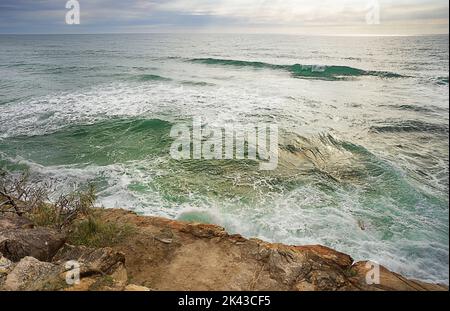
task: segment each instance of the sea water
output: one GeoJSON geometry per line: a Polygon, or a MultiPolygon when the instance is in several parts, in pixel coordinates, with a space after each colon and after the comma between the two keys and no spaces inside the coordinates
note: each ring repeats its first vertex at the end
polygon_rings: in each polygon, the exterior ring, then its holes
{"type": "Polygon", "coordinates": [[[449,247],[449,161],[449,94],[448,83],[449,55],[448,36],[392,37],[331,37],[264,35],[211,35],[128,34],[118,35],[0,35],[0,167],[13,172],[27,169],[36,180],[49,181],[57,192],[67,192],[77,186],[93,183],[98,190],[98,205],[126,208],[139,213],[221,225],[231,232],[272,241],[293,244],[322,244],[350,254],[355,260],[372,260],[406,276],[426,281],[448,283],[449,247]],[[199,116],[209,124],[267,122],[279,127],[279,162],[276,170],[264,172],[253,161],[178,161],[170,158],[171,130],[174,124],[187,123],[199,116]]]}

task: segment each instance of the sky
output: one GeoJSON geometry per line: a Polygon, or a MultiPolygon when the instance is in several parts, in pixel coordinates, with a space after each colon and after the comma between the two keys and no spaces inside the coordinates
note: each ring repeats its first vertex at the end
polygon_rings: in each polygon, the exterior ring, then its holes
{"type": "Polygon", "coordinates": [[[80,24],[66,24],[66,4],[67,0],[0,0],[0,33],[178,33],[273,33],[311,35],[407,35],[430,34],[448,34],[449,0],[78,0],[80,7],[80,24]]]}

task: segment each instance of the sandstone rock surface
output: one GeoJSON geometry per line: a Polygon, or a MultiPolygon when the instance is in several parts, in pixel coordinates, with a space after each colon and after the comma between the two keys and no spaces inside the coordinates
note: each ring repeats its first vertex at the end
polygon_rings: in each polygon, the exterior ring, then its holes
{"type": "Polygon", "coordinates": [[[31,221],[25,217],[12,214],[0,214],[0,251],[3,255],[5,257],[12,261],[17,262],[26,256],[30,256],[43,261],[49,261],[64,243],[65,239],[65,235],[55,230],[42,227],[35,227],[31,221]]]}
{"type": "Polygon", "coordinates": [[[380,283],[370,285],[366,280],[371,267],[365,262],[356,262],[348,255],[320,245],[304,246],[293,246],[266,242],[256,239],[247,239],[239,235],[228,234],[221,226],[181,222],[162,218],[140,216],[128,211],[118,209],[98,210],[100,219],[106,223],[133,226],[133,232],[122,241],[109,247],[97,248],[64,244],[64,235],[50,229],[35,227],[27,220],[20,217],[0,217],[0,290],[18,290],[121,291],[178,290],[297,291],[448,291],[446,286],[410,280],[390,271],[380,266],[380,283]],[[66,283],[67,261],[75,261],[79,264],[80,282],[72,285],[66,283]]]}
{"type": "Polygon", "coordinates": [[[362,269],[366,263],[357,263],[348,255],[320,245],[306,246],[293,246],[269,243],[256,239],[246,239],[239,235],[230,235],[223,228],[213,225],[187,223],[155,217],[139,216],[131,212],[117,209],[104,210],[102,216],[105,221],[132,224],[136,229],[136,233],[114,249],[124,254],[129,278],[133,284],[159,290],[238,290],[313,291],[366,290],[370,291],[385,290],[401,291],[406,290],[449,290],[446,286],[429,284],[407,279],[381,266],[380,285],[367,285],[366,279],[367,269],[362,269]]]}
{"type": "Polygon", "coordinates": [[[17,263],[10,273],[7,276],[3,286],[4,290],[11,291],[26,290],[28,291],[43,290],[50,280],[56,277],[60,271],[60,267],[48,262],[42,262],[32,257],[25,257],[17,263]]]}

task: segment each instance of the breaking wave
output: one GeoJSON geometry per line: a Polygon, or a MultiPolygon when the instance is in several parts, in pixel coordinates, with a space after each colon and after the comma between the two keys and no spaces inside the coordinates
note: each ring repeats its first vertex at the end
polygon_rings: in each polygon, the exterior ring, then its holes
{"type": "Polygon", "coordinates": [[[307,65],[300,64],[288,65],[279,65],[261,62],[246,61],[209,58],[197,58],[189,60],[192,62],[212,65],[216,65],[241,67],[249,67],[257,69],[264,69],[281,70],[289,72],[294,78],[307,78],[327,80],[341,80],[353,77],[370,76],[374,76],[382,78],[395,78],[406,77],[399,74],[383,71],[369,71],[346,66],[307,65]]]}

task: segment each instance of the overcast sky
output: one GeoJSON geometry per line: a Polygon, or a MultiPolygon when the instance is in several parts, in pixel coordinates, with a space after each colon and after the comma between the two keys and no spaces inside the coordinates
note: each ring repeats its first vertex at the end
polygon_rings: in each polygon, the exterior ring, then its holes
{"type": "Polygon", "coordinates": [[[0,0],[0,33],[69,33],[152,32],[265,33],[313,34],[334,35],[403,35],[448,33],[448,0],[264,0],[83,0],[79,0],[81,10],[81,25],[65,25],[66,0],[0,0]],[[377,1],[379,5],[379,24],[371,17],[376,16],[377,1]],[[376,13],[367,19],[367,13],[376,13]]]}

